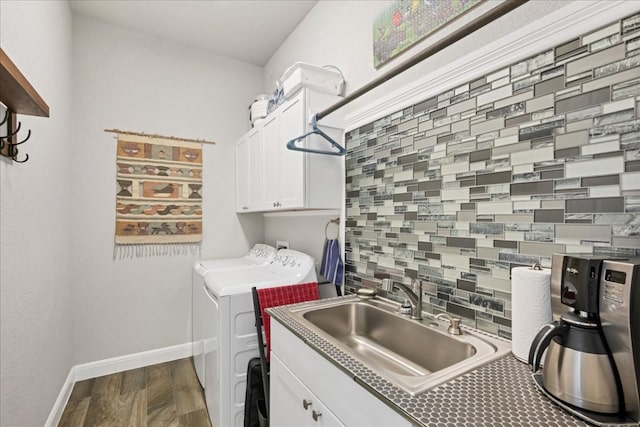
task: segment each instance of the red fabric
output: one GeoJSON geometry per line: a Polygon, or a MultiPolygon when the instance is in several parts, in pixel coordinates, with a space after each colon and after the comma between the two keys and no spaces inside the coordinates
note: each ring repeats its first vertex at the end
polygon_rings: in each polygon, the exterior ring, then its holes
{"type": "Polygon", "coordinates": [[[309,283],[269,288],[257,289],[257,292],[266,340],[266,357],[268,361],[270,357],[270,316],[264,311],[267,308],[308,301],[319,300],[319,292],[317,282],[311,282],[309,283]]]}

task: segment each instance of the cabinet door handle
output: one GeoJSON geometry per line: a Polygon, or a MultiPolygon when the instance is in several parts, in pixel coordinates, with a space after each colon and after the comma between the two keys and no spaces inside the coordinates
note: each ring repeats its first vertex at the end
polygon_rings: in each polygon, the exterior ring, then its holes
{"type": "Polygon", "coordinates": [[[321,412],[317,412],[314,410],[312,410],[312,416],[314,421],[318,421],[318,419],[322,414],[321,412]]]}
{"type": "Polygon", "coordinates": [[[305,410],[306,410],[312,405],[312,401],[311,401],[304,399],[303,398],[302,403],[305,410]]]}

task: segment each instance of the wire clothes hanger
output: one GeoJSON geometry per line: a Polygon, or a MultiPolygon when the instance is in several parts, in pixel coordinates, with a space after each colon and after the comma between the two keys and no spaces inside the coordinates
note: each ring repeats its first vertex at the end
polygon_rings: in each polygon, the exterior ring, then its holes
{"type": "Polygon", "coordinates": [[[290,150],[319,154],[341,156],[345,155],[346,151],[345,148],[324,132],[317,127],[317,116],[315,113],[312,117],[312,130],[294,139],[290,140],[287,144],[287,148],[290,150]],[[310,135],[318,135],[325,139],[331,146],[337,149],[337,151],[327,150],[321,150],[301,147],[295,144],[305,140],[310,135]]]}

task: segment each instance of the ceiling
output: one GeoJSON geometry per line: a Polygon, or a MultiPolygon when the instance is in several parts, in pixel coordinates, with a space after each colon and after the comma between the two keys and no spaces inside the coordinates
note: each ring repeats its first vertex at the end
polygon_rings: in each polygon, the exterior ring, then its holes
{"type": "Polygon", "coordinates": [[[151,35],[164,38],[263,67],[278,48],[318,1],[315,0],[69,0],[73,13],[97,19],[105,22],[151,35]]]}

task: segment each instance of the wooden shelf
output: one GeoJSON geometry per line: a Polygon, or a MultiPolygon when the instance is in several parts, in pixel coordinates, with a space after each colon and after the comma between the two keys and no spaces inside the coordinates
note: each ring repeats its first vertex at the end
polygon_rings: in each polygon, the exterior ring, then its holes
{"type": "Polygon", "coordinates": [[[19,114],[49,117],[49,107],[25,77],[16,66],[9,58],[4,51],[0,48],[0,100],[11,112],[19,114]]]}

